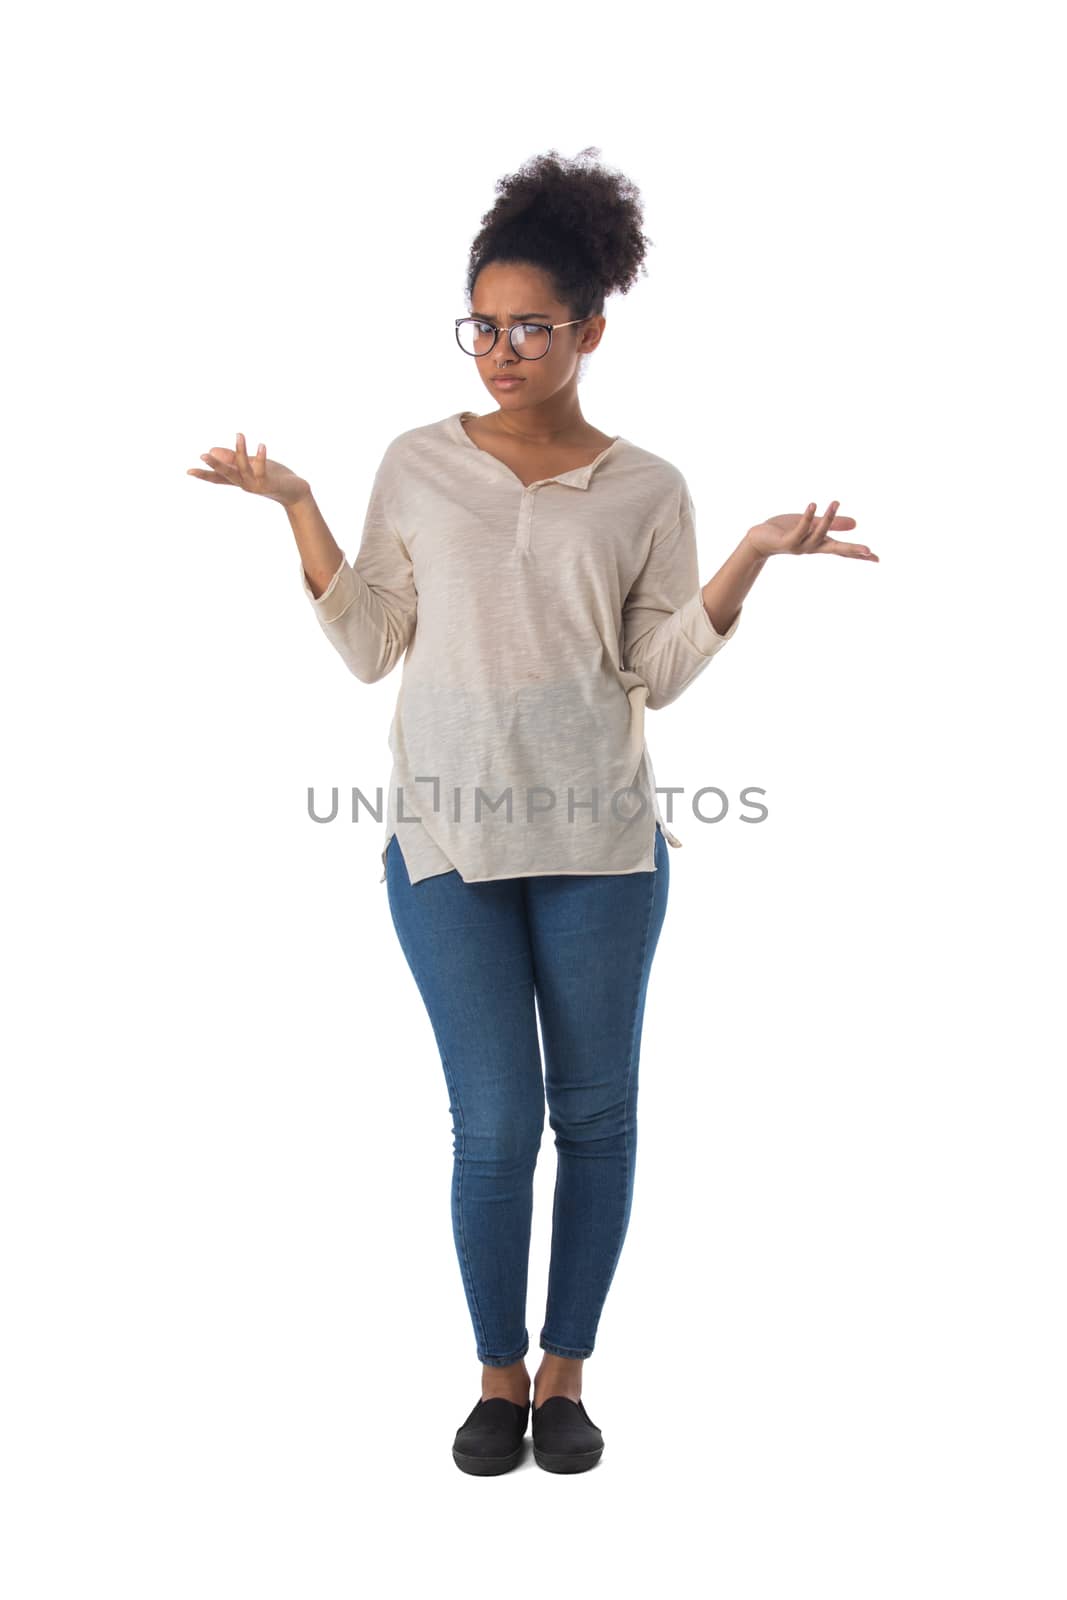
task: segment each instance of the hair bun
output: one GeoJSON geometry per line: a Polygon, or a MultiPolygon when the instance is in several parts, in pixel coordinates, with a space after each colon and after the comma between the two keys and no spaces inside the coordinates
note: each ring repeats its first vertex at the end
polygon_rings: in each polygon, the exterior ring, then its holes
{"type": "Polygon", "coordinates": [[[591,145],[569,161],[553,149],[524,163],[515,173],[496,180],[497,201],[481,219],[481,228],[471,245],[465,291],[470,301],[478,273],[493,261],[525,262],[546,272],[554,282],[558,298],[578,317],[601,314],[607,294],[628,292],[644,268],[644,259],[651,241],[642,231],[643,213],[638,189],[625,175],[594,162],[600,148],[591,145]]]}

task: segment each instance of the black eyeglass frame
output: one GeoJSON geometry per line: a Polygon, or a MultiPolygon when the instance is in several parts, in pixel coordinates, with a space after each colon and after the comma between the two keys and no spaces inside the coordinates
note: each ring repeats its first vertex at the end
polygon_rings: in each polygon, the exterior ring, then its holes
{"type": "MultiPolygon", "coordinates": [[[[551,350],[554,329],[576,324],[589,319],[593,314],[558,324],[546,324],[538,322],[518,323],[506,330],[511,350],[517,359],[531,361],[545,358],[551,350]],[[546,350],[539,356],[527,356],[518,351],[514,345],[513,334],[516,328],[535,327],[549,332],[549,341],[546,350]]],[[[455,334],[458,345],[462,352],[476,359],[482,359],[496,348],[501,333],[505,330],[480,318],[466,316],[455,319],[455,334]],[[494,328],[494,340],[488,349],[480,353],[465,350],[460,340],[460,326],[466,322],[474,322],[480,326],[494,328]]]]}

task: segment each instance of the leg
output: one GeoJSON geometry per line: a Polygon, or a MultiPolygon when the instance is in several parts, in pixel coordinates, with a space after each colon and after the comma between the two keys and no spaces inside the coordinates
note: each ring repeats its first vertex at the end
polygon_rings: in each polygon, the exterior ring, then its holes
{"type": "Polygon", "coordinates": [[[582,1360],[592,1353],[601,1312],[620,1256],[631,1210],[637,1130],[636,1111],[640,1041],[651,964],[665,916],[669,883],[668,848],[657,827],[655,872],[601,876],[560,876],[526,880],[528,914],[545,1057],[544,1079],[557,1156],[547,1308],[539,1342],[546,1355],[535,1381],[536,1403],[553,1391],[577,1397],[582,1360]]]}
{"type": "Polygon", "coordinates": [[[437,1042],[449,1092],[454,1144],[451,1198],[453,1233],[479,1358],[485,1368],[502,1369],[503,1393],[520,1381],[529,1344],[526,1309],[534,1169],[543,1132],[545,1105],[531,955],[520,879],[466,885],[455,870],[412,885],[395,835],[386,856],[387,890],[394,927],[428,1013],[437,1042]]]}

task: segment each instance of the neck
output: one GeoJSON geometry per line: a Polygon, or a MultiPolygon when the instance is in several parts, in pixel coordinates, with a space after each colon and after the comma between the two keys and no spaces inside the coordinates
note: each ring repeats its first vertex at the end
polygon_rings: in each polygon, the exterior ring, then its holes
{"type": "Polygon", "coordinates": [[[589,432],[589,426],[581,411],[576,393],[555,394],[544,403],[521,407],[501,407],[487,418],[498,432],[517,442],[542,447],[565,442],[589,432]]]}

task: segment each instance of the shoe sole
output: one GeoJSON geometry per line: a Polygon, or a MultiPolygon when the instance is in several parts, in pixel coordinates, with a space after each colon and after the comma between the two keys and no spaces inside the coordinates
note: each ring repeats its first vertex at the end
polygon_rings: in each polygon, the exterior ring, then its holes
{"type": "Polygon", "coordinates": [[[550,1453],[540,1450],[535,1445],[533,1451],[536,1464],[548,1471],[567,1473],[587,1470],[597,1465],[603,1454],[603,1446],[589,1452],[550,1453]]]}
{"type": "Polygon", "coordinates": [[[518,1448],[508,1456],[473,1456],[465,1454],[453,1448],[452,1452],[454,1461],[461,1471],[475,1475],[497,1475],[512,1470],[522,1460],[524,1445],[520,1444],[518,1448]]]}

